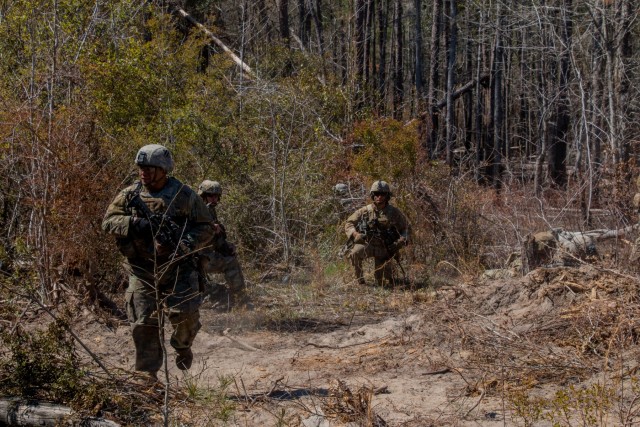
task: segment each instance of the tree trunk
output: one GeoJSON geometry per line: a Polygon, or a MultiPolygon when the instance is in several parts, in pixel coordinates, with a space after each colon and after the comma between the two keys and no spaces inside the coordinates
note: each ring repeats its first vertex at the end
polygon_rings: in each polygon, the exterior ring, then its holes
{"type": "Polygon", "coordinates": [[[416,111],[423,111],[424,108],[423,103],[424,90],[423,65],[423,43],[421,11],[422,7],[422,0],[414,0],[415,16],[415,68],[414,72],[415,78],[416,106],[416,111]]]}
{"type": "MultiPolygon", "coordinates": [[[[627,124],[635,122],[634,105],[631,92],[633,75],[635,67],[629,66],[633,60],[633,45],[632,32],[633,24],[637,16],[637,6],[636,1],[630,0],[623,0],[616,3],[616,7],[620,9],[618,14],[620,15],[617,32],[618,40],[616,44],[617,48],[617,61],[615,69],[616,82],[617,104],[620,110],[619,132],[622,141],[628,141],[635,136],[629,134],[627,124]]],[[[621,143],[621,162],[628,162],[630,155],[630,144],[621,143]]]]}
{"type": "Polygon", "coordinates": [[[555,186],[559,188],[565,188],[567,181],[567,141],[570,122],[569,109],[569,81],[571,54],[572,32],[572,0],[565,0],[563,6],[561,13],[561,21],[559,30],[562,40],[563,51],[561,55],[559,67],[559,78],[557,107],[555,125],[552,137],[552,142],[549,148],[549,159],[550,177],[555,186]]]}
{"type": "Polygon", "coordinates": [[[290,47],[290,41],[291,39],[289,23],[289,0],[278,0],[279,21],[280,37],[285,47],[288,48],[290,47]]]}
{"type": "Polygon", "coordinates": [[[454,113],[453,93],[455,84],[455,73],[457,46],[457,0],[449,0],[449,42],[447,60],[447,98],[446,121],[446,161],[449,166],[453,166],[453,153],[456,137],[456,127],[454,113]]]}
{"type": "Polygon", "coordinates": [[[503,40],[503,33],[505,26],[503,11],[500,3],[498,4],[495,41],[494,46],[494,54],[492,68],[492,106],[491,110],[493,119],[493,143],[492,152],[490,157],[491,165],[491,175],[493,187],[498,191],[501,187],[502,158],[504,147],[504,101],[503,97],[504,83],[504,64],[505,58],[503,40]]]}
{"type": "Polygon", "coordinates": [[[402,19],[403,15],[402,0],[395,0],[394,7],[394,35],[395,39],[394,60],[394,64],[393,68],[394,72],[393,83],[393,115],[397,120],[401,120],[403,116],[404,88],[403,59],[403,32],[402,19]]]}
{"type": "Polygon", "coordinates": [[[365,101],[369,106],[372,91],[370,90],[371,76],[373,72],[372,48],[374,39],[373,18],[373,9],[372,0],[365,0],[364,9],[365,7],[364,18],[364,49],[363,47],[364,56],[363,60],[364,66],[363,87],[364,89],[365,101]]]}
{"type": "Polygon", "coordinates": [[[439,67],[440,45],[442,14],[442,0],[433,0],[430,57],[430,63],[428,81],[428,90],[426,100],[428,109],[426,130],[425,134],[426,138],[425,145],[429,158],[432,159],[437,156],[437,140],[438,118],[434,107],[436,103],[437,96],[436,91],[439,84],[439,67]]]}
{"type": "Polygon", "coordinates": [[[298,0],[299,24],[299,37],[305,49],[309,48],[310,35],[311,31],[311,24],[312,14],[310,8],[307,7],[307,0],[298,0]]]}
{"type": "Polygon", "coordinates": [[[324,67],[324,44],[323,21],[322,8],[322,4],[321,0],[315,0],[315,6],[316,7],[312,8],[313,12],[313,19],[315,24],[316,30],[316,34],[318,46],[318,50],[323,62],[323,69],[324,67]]]}
{"type": "Polygon", "coordinates": [[[475,120],[474,118],[476,136],[475,171],[475,178],[478,183],[483,183],[486,179],[486,172],[484,164],[485,163],[487,150],[486,151],[487,143],[486,132],[483,119],[485,108],[485,91],[482,89],[480,76],[483,65],[483,59],[484,33],[482,30],[485,22],[485,14],[481,11],[478,27],[478,32],[480,35],[480,39],[477,45],[476,60],[476,86],[475,120]]]}
{"type": "Polygon", "coordinates": [[[386,84],[387,76],[386,72],[387,62],[387,36],[388,14],[388,0],[377,0],[378,30],[379,34],[378,37],[378,49],[379,53],[378,66],[377,87],[379,102],[381,105],[378,110],[379,113],[384,114],[386,102],[386,84]]]}
{"type": "Polygon", "coordinates": [[[356,109],[358,111],[362,109],[364,105],[363,92],[365,69],[365,31],[366,13],[365,0],[355,0],[354,8],[355,8],[354,16],[355,20],[354,36],[355,58],[355,82],[354,93],[356,109]]]}

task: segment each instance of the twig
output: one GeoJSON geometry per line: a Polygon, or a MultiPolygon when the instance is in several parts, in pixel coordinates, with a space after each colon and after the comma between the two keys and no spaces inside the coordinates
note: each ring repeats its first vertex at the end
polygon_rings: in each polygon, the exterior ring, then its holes
{"type": "Polygon", "coordinates": [[[239,339],[233,337],[229,334],[229,330],[227,327],[222,333],[222,335],[234,342],[236,343],[246,350],[251,351],[260,351],[260,349],[252,346],[239,340],[239,339]]]}
{"type": "Polygon", "coordinates": [[[485,395],[486,391],[486,390],[483,389],[479,398],[475,405],[468,410],[462,418],[462,419],[466,419],[466,418],[480,403],[485,395]]]}
{"type": "Polygon", "coordinates": [[[447,367],[445,367],[445,368],[437,370],[427,372],[420,374],[423,375],[435,375],[447,373],[451,372],[451,368],[447,367]]]}
{"type": "Polygon", "coordinates": [[[16,321],[9,334],[11,337],[15,332],[18,326],[20,321],[24,316],[31,305],[31,301],[30,300],[16,321]]]}
{"type": "Polygon", "coordinates": [[[338,350],[351,347],[373,343],[377,341],[380,341],[390,336],[388,335],[385,336],[377,340],[370,340],[363,342],[345,345],[343,346],[334,346],[328,345],[318,344],[311,342],[307,342],[304,346],[309,345],[318,348],[326,348],[331,349],[338,350]]]}

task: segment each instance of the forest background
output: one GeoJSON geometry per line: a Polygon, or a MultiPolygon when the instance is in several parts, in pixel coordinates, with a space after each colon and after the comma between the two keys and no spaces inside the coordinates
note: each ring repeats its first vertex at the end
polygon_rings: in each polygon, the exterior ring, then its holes
{"type": "MultiPolygon", "coordinates": [[[[343,241],[342,223],[350,211],[366,202],[369,184],[377,178],[391,182],[395,204],[405,211],[414,227],[413,244],[406,250],[406,266],[415,281],[434,282],[439,265],[451,265],[467,275],[502,266],[529,233],[558,226],[576,230],[624,228],[637,220],[631,204],[637,168],[638,4],[633,0],[543,1],[352,0],[160,1],[1,0],[0,9],[0,240],[4,300],[13,301],[19,288],[47,305],[64,299],[65,293],[81,294],[89,306],[121,288],[123,279],[113,241],[99,229],[107,204],[134,176],[133,156],[142,145],[159,142],[173,151],[177,165],[174,175],[193,187],[205,178],[219,180],[225,189],[220,212],[251,278],[303,269],[319,276],[346,267],[335,255],[343,241]],[[347,185],[348,195],[333,191],[338,183],[347,185]]],[[[626,269],[628,242],[620,238],[610,263],[626,269]]],[[[5,303],[2,315],[15,316],[15,307],[5,303]]]]}

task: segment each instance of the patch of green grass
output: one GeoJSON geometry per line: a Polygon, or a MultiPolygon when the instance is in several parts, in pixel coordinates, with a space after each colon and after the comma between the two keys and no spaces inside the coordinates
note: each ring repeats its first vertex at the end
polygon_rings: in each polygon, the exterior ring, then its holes
{"type": "Polygon", "coordinates": [[[236,403],[228,397],[228,393],[230,386],[235,383],[233,376],[227,375],[220,375],[218,378],[218,385],[214,387],[202,386],[199,383],[197,377],[190,377],[185,380],[185,390],[189,399],[193,401],[197,408],[201,411],[206,412],[206,419],[216,419],[224,422],[228,422],[236,410],[236,403]]]}

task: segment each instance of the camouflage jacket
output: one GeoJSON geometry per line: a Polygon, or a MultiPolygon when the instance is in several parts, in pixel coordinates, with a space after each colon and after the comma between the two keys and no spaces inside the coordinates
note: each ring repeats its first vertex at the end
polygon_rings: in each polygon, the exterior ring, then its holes
{"type": "MultiPolygon", "coordinates": [[[[192,243],[194,251],[205,247],[213,237],[212,220],[206,206],[200,197],[190,188],[171,176],[164,188],[157,192],[151,193],[142,187],[139,195],[153,214],[164,214],[171,218],[180,227],[175,236],[177,240],[187,239],[192,243]]],[[[134,192],[138,186],[138,182],[121,191],[109,206],[105,215],[102,225],[104,231],[115,236],[120,250],[128,260],[152,261],[154,257],[154,243],[152,238],[134,238],[130,232],[131,221],[135,217],[143,217],[142,213],[133,208],[127,206],[134,192]]]]}
{"type": "Polygon", "coordinates": [[[382,209],[377,209],[375,205],[372,203],[355,211],[346,221],[345,226],[345,233],[349,239],[356,231],[357,226],[364,218],[369,228],[381,231],[386,231],[391,230],[403,237],[408,241],[410,234],[410,226],[404,214],[397,207],[388,204],[382,209]]]}
{"type": "Polygon", "coordinates": [[[226,231],[223,225],[219,222],[215,206],[208,206],[208,210],[212,218],[212,223],[220,225],[221,231],[214,235],[212,240],[210,243],[211,247],[214,251],[227,254],[228,248],[228,244],[227,240],[226,231]]]}

